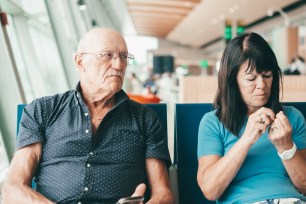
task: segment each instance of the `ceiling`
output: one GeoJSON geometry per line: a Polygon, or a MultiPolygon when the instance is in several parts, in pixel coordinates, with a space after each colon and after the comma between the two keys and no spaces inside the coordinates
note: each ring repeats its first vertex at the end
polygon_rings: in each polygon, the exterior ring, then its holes
{"type": "Polygon", "coordinates": [[[201,0],[139,0],[127,0],[126,2],[136,30],[138,35],[146,35],[164,38],[170,32],[188,15],[201,0]]]}
{"type": "Polygon", "coordinates": [[[135,28],[138,35],[144,35],[162,38],[184,45],[194,47],[202,47],[223,36],[225,20],[229,20],[233,25],[240,19],[245,25],[249,25],[259,20],[267,17],[267,11],[272,8],[277,9],[281,8],[283,9],[291,5],[301,2],[305,3],[305,1],[293,0],[201,0],[126,0],[126,4],[135,28]]]}

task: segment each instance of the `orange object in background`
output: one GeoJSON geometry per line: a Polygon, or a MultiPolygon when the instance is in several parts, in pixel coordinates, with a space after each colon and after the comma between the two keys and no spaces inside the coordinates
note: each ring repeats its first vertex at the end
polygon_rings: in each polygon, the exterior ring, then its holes
{"type": "Polygon", "coordinates": [[[160,102],[160,98],[156,97],[154,94],[144,95],[128,94],[129,98],[142,104],[160,103],[158,102],[160,102]]]}

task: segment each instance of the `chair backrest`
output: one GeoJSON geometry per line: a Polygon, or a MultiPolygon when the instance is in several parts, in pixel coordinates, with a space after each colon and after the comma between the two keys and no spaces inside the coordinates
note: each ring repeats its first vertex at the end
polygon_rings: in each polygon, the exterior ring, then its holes
{"type": "Polygon", "coordinates": [[[19,129],[19,124],[22,116],[23,110],[26,105],[27,104],[19,104],[17,107],[17,124],[16,135],[18,135],[19,129]]]}
{"type": "MultiPolygon", "coordinates": [[[[197,184],[197,170],[198,166],[197,151],[197,144],[198,132],[199,124],[204,114],[212,110],[213,110],[212,104],[208,103],[203,104],[176,104],[175,115],[175,151],[174,149],[175,157],[175,164],[177,164],[180,203],[199,203],[203,204],[210,203],[216,203],[206,200],[197,184]]],[[[298,109],[304,116],[306,119],[306,102],[286,102],[282,105],[293,106],[298,109]]]]}
{"type": "Polygon", "coordinates": [[[303,115],[306,120],[306,102],[284,102],[281,104],[288,106],[292,106],[299,110],[303,115]]]}
{"type": "Polygon", "coordinates": [[[176,141],[175,152],[176,159],[175,160],[177,166],[179,193],[180,203],[190,203],[200,204],[216,203],[206,200],[197,183],[197,170],[198,166],[197,155],[197,147],[198,129],[200,121],[205,113],[213,110],[212,105],[213,104],[208,103],[204,104],[176,104],[175,111],[175,137],[176,141]]]}
{"type": "Polygon", "coordinates": [[[161,121],[165,131],[166,131],[166,136],[168,131],[167,126],[167,104],[163,103],[158,103],[160,104],[144,104],[147,106],[153,109],[158,115],[161,121]]]}

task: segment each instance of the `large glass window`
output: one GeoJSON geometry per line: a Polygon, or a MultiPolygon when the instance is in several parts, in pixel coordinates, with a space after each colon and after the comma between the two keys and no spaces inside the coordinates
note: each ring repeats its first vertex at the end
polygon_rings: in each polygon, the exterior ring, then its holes
{"type": "Polygon", "coordinates": [[[7,27],[12,47],[18,70],[25,93],[27,101],[28,102],[35,98],[47,95],[52,95],[59,92],[62,92],[68,89],[67,81],[58,51],[50,24],[43,1],[20,1],[22,2],[17,2],[28,15],[23,15],[9,16],[9,24],[7,27]]]}
{"type": "Polygon", "coordinates": [[[6,174],[7,171],[9,166],[9,163],[6,151],[5,146],[3,142],[1,131],[0,129],[0,184],[4,181],[6,174]]]}

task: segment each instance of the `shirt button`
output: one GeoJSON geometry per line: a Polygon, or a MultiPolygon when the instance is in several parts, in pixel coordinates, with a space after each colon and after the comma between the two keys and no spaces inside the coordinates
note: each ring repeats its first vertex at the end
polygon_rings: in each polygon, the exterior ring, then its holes
{"type": "Polygon", "coordinates": [[[88,163],[87,166],[88,167],[92,166],[88,163]]]}
{"type": "Polygon", "coordinates": [[[82,204],[82,202],[78,202],[77,204],[82,204]]]}
{"type": "Polygon", "coordinates": [[[89,190],[88,187],[85,187],[84,190],[87,191],[89,190]]]}
{"type": "Polygon", "coordinates": [[[91,155],[93,155],[93,152],[88,153],[91,155]]]}
{"type": "Polygon", "coordinates": [[[86,116],[88,116],[88,113],[83,114],[86,116]]]}
{"type": "Polygon", "coordinates": [[[85,133],[89,133],[89,130],[85,130],[85,133]]]}

